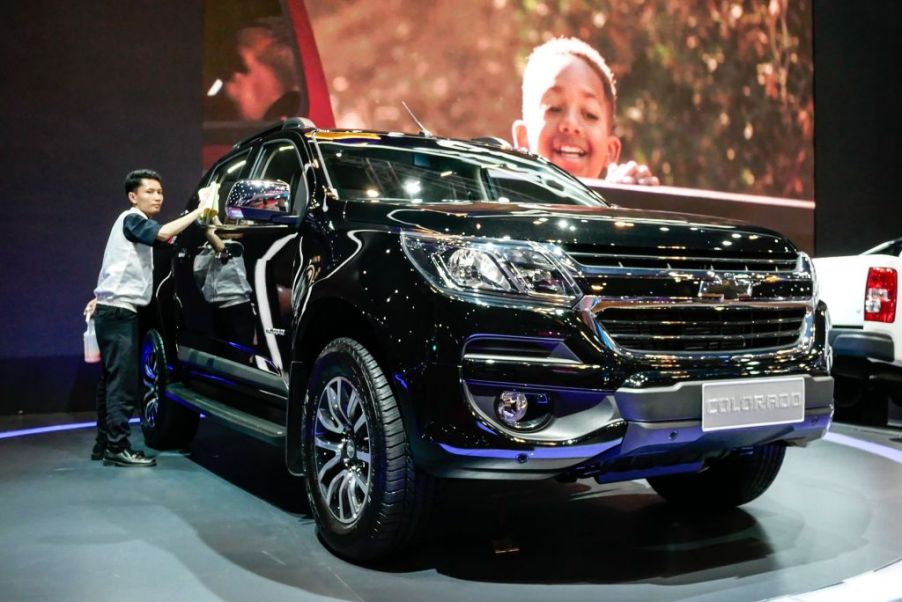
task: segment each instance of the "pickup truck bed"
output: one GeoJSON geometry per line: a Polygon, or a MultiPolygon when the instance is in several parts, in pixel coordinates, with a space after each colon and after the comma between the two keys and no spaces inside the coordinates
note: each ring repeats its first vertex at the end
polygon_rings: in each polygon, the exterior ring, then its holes
{"type": "Polygon", "coordinates": [[[891,241],[860,255],[814,259],[818,277],[820,298],[828,304],[831,322],[829,337],[834,359],[833,374],[836,380],[835,394],[837,417],[841,419],[894,424],[902,427],[902,319],[898,305],[898,278],[902,271],[902,259],[898,254],[902,241],[891,241]]]}

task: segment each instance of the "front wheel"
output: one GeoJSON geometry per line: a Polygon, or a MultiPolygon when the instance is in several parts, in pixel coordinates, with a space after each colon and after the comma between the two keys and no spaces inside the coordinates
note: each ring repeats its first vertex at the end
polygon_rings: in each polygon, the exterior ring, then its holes
{"type": "Polygon", "coordinates": [[[727,508],[742,505],[760,496],[772,483],[780,470],[785,454],[785,446],[778,443],[771,443],[744,450],[740,450],[713,462],[704,470],[698,473],[672,475],[648,478],[648,482],[659,495],[673,503],[698,509],[713,508],[727,508]]]}
{"type": "Polygon", "coordinates": [[[166,397],[165,391],[169,375],[165,348],[162,337],[157,330],[151,329],[145,336],[142,348],[141,364],[143,393],[140,410],[140,420],[145,442],[149,446],[158,450],[173,449],[180,449],[189,443],[198,428],[199,418],[197,414],[166,397]]]}
{"type": "Polygon", "coordinates": [[[308,500],[321,537],[327,546],[339,555],[356,562],[365,562],[384,558],[403,549],[420,529],[427,495],[431,490],[431,479],[415,469],[397,401],[384,374],[371,354],[359,343],[347,337],[331,341],[320,354],[312,369],[302,413],[302,443],[308,500]]]}

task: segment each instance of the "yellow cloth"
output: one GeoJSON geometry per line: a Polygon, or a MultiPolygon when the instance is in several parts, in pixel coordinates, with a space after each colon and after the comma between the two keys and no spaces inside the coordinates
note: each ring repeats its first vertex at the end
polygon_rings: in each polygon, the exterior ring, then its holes
{"type": "Polygon", "coordinates": [[[219,183],[214,183],[198,190],[199,202],[199,206],[203,209],[200,218],[201,222],[208,224],[212,223],[218,214],[219,198],[219,183]]]}

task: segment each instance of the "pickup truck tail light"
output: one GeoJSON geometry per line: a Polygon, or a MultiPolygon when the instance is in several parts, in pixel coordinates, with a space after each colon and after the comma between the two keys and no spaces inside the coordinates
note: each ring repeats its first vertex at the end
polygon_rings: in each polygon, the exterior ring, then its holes
{"type": "Polygon", "coordinates": [[[868,273],[864,303],[864,317],[865,321],[885,322],[890,323],[894,321],[895,317],[898,283],[897,272],[894,268],[871,267],[868,273]]]}

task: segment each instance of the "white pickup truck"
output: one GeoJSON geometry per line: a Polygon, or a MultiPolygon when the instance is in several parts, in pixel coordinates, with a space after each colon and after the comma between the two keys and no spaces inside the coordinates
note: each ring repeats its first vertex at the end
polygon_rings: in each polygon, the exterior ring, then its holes
{"type": "Polygon", "coordinates": [[[902,426],[902,340],[902,307],[898,307],[899,277],[902,272],[902,238],[886,242],[859,255],[814,259],[818,278],[820,298],[827,303],[832,324],[828,338],[833,348],[836,410],[838,419],[856,419],[860,418],[902,426]]]}

